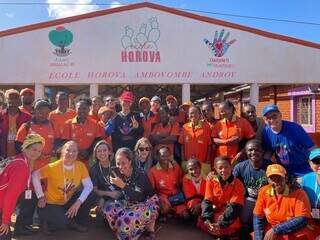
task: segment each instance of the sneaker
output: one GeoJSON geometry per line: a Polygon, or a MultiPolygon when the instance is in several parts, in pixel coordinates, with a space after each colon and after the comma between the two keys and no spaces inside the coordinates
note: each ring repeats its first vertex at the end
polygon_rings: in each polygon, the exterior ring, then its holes
{"type": "Polygon", "coordinates": [[[33,230],[31,226],[22,226],[20,227],[16,226],[14,231],[14,235],[17,236],[29,236],[33,234],[33,230]]]}
{"type": "Polygon", "coordinates": [[[88,227],[80,225],[81,224],[77,224],[74,220],[70,222],[69,225],[70,228],[78,232],[86,232],[88,231],[88,227]]]}

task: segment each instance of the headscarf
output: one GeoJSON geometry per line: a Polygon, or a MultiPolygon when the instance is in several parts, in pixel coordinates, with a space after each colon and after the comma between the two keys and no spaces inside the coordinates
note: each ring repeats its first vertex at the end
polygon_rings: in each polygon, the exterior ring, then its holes
{"type": "Polygon", "coordinates": [[[45,139],[41,136],[38,134],[30,134],[28,135],[27,135],[22,145],[22,150],[24,150],[30,146],[37,143],[41,143],[43,146],[45,143],[45,139]]]}

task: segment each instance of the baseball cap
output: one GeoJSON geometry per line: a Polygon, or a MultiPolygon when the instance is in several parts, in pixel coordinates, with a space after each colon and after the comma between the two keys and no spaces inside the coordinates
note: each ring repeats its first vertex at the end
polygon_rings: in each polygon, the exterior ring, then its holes
{"type": "Polygon", "coordinates": [[[320,164],[320,148],[316,148],[312,150],[309,155],[309,160],[318,164],[320,164]]]}
{"type": "Polygon", "coordinates": [[[157,101],[161,102],[161,100],[159,96],[154,96],[151,98],[151,102],[157,101]]]}
{"type": "Polygon", "coordinates": [[[272,112],[280,112],[278,106],[273,104],[274,105],[269,105],[265,106],[262,113],[264,117],[267,113],[272,112]]]}
{"type": "Polygon", "coordinates": [[[167,103],[169,100],[173,100],[177,102],[176,96],[175,98],[173,95],[168,95],[166,98],[167,103]]]}
{"type": "Polygon", "coordinates": [[[141,99],[140,97],[139,104],[139,106],[142,102],[146,102],[150,103],[150,99],[146,97],[142,97],[141,99]]]}
{"type": "Polygon", "coordinates": [[[128,91],[124,91],[119,98],[119,99],[123,101],[127,101],[132,103],[134,100],[134,96],[132,92],[128,91]]]}
{"type": "Polygon", "coordinates": [[[20,96],[22,96],[29,93],[30,94],[35,95],[34,90],[33,90],[29,88],[25,88],[20,91],[20,96]]]}
{"type": "Polygon", "coordinates": [[[284,177],[285,177],[287,172],[286,171],[283,166],[282,166],[279,164],[272,164],[268,166],[266,172],[266,176],[268,177],[272,175],[278,175],[284,177]]]}

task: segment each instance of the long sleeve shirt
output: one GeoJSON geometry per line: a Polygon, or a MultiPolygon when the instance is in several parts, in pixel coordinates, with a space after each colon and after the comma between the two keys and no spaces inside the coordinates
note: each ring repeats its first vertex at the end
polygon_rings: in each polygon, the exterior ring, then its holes
{"type": "Polygon", "coordinates": [[[2,173],[0,173],[0,211],[2,214],[2,224],[6,224],[10,223],[11,216],[13,213],[16,206],[17,201],[20,195],[27,187],[30,176],[29,165],[28,167],[27,161],[22,154],[18,154],[20,155],[15,156],[13,160],[5,167],[2,173]]]}

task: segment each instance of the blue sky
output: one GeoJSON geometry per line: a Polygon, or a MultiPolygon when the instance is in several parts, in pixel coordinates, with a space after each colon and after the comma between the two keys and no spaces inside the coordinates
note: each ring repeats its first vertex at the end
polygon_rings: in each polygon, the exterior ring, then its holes
{"type": "MultiPolygon", "coordinates": [[[[177,0],[173,1],[164,0],[160,1],[148,1],[170,7],[182,9],[189,9],[210,12],[268,18],[289,20],[303,22],[315,23],[314,25],[310,24],[300,24],[284,22],[271,21],[234,17],[204,13],[195,13],[199,15],[205,15],[210,17],[244,25],[267,31],[297,38],[313,42],[320,43],[320,0],[241,0],[221,1],[211,0],[177,0]]],[[[140,2],[142,1],[123,1],[119,0],[115,1],[99,0],[0,0],[0,31],[21,26],[27,25],[69,16],[75,14],[79,14],[97,10],[140,2]],[[52,5],[49,3],[90,3],[94,5],[52,5]],[[43,3],[38,5],[36,4],[29,5],[1,4],[6,2],[13,3],[43,3]],[[113,5],[95,5],[99,3],[108,4],[113,5]]]]}

